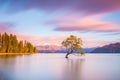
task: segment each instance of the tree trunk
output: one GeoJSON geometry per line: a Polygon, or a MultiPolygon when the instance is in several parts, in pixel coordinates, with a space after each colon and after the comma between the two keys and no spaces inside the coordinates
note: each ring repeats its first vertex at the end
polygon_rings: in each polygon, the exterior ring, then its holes
{"type": "Polygon", "coordinates": [[[68,55],[71,53],[67,53],[65,57],[66,58],[68,58],[68,55]]]}
{"type": "Polygon", "coordinates": [[[70,52],[68,51],[65,57],[66,58],[68,58],[68,55],[72,53],[73,51],[72,49],[70,52]]]}

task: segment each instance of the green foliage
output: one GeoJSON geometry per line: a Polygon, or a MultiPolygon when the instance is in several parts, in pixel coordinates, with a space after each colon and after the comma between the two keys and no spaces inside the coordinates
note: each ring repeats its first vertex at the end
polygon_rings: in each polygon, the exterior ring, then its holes
{"type": "Polygon", "coordinates": [[[66,47],[67,51],[67,53],[72,53],[73,51],[77,52],[81,50],[82,48],[82,42],[81,38],[77,38],[76,36],[72,35],[69,36],[69,37],[65,39],[62,43],[62,46],[66,47]]]}
{"type": "Polygon", "coordinates": [[[22,41],[18,41],[16,35],[10,34],[9,36],[7,33],[1,34],[0,32],[0,53],[35,53],[37,52],[36,48],[29,42],[25,41],[20,40],[22,41]]]}
{"type": "Polygon", "coordinates": [[[85,52],[81,51],[83,52],[80,52],[81,56],[85,55],[85,52]]]}

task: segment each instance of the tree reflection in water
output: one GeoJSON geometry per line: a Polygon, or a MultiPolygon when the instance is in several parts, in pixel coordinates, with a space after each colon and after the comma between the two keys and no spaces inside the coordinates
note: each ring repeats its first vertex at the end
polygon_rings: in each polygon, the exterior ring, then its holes
{"type": "Polygon", "coordinates": [[[82,73],[82,69],[85,61],[85,59],[67,59],[67,63],[65,67],[65,70],[64,75],[65,73],[64,77],[65,75],[64,80],[82,80],[82,75],[81,77],[82,73]]]}

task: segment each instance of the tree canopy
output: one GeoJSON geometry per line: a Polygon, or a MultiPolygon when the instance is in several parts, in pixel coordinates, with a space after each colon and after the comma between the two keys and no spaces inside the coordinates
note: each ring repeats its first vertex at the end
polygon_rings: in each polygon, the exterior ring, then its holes
{"type": "Polygon", "coordinates": [[[30,42],[21,40],[19,42],[18,40],[16,36],[16,35],[11,34],[9,35],[6,33],[1,34],[0,32],[0,53],[35,53],[38,51],[36,49],[30,42]]]}
{"type": "Polygon", "coordinates": [[[74,52],[75,50],[75,52],[79,52],[82,48],[82,39],[77,37],[78,36],[71,35],[65,39],[62,43],[62,46],[66,47],[67,53],[66,58],[68,58],[68,55],[74,52]]]}

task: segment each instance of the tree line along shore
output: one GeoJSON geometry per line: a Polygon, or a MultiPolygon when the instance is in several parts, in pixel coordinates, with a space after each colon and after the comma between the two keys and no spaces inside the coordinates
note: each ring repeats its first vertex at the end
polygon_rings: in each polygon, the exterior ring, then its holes
{"type": "Polygon", "coordinates": [[[18,40],[16,35],[4,33],[2,35],[0,32],[0,54],[2,55],[6,54],[4,55],[9,54],[32,54],[37,53],[37,51],[36,47],[35,47],[29,42],[25,40],[26,41],[20,40],[18,40]]]}

